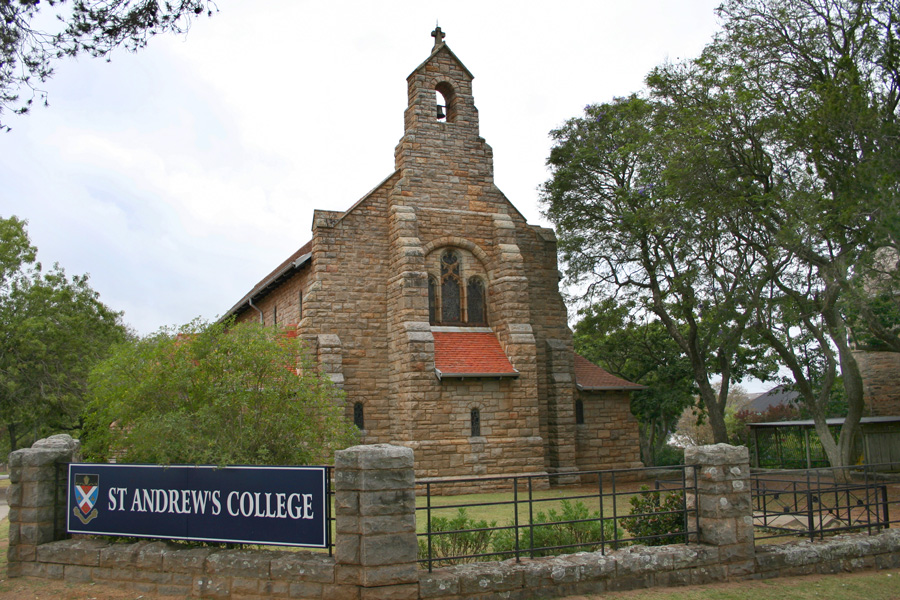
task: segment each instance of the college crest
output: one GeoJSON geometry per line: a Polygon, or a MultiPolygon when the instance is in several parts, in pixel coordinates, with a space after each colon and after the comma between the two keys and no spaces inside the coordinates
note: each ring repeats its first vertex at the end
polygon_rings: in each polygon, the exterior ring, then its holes
{"type": "Polygon", "coordinates": [[[73,508],[73,512],[78,519],[85,525],[98,516],[99,514],[96,504],[99,494],[99,474],[85,474],[81,473],[74,476],[75,507],[73,508]]]}

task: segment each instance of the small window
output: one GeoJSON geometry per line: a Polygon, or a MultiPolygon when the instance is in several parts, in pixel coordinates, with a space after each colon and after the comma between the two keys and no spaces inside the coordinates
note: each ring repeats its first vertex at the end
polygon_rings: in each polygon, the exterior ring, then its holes
{"type": "Polygon", "coordinates": [[[273,324],[276,325],[278,324],[278,316],[277,305],[273,305],[273,324]]]}
{"type": "Polygon", "coordinates": [[[471,409],[470,417],[471,435],[472,437],[481,436],[480,417],[480,410],[476,408],[471,409]]]}
{"type": "Polygon", "coordinates": [[[576,424],[584,424],[585,422],[583,401],[580,399],[575,400],[575,416],[576,424]]]}
{"type": "Polygon", "coordinates": [[[298,323],[303,317],[303,295],[302,291],[298,291],[298,323]]]}
{"type": "Polygon", "coordinates": [[[360,430],[365,430],[364,411],[362,403],[358,402],[354,404],[353,411],[353,417],[355,426],[360,430]]]}

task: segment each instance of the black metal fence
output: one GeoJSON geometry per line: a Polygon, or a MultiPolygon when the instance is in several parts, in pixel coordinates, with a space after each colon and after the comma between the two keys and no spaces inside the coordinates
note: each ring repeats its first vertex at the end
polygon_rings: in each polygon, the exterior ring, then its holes
{"type": "Polygon", "coordinates": [[[550,555],[586,551],[605,551],[636,543],[655,545],[694,541],[696,532],[696,509],[687,507],[686,493],[696,494],[696,484],[688,484],[687,470],[695,467],[677,467],[580,472],[576,473],[429,480],[417,481],[417,522],[419,526],[419,561],[431,569],[436,565],[550,555]],[[663,487],[653,486],[653,481],[665,478],[663,487]]]}
{"type": "Polygon", "coordinates": [[[799,536],[814,539],[837,533],[865,531],[871,533],[890,527],[892,523],[900,522],[900,478],[889,473],[898,465],[882,464],[839,468],[767,471],[750,475],[756,541],[786,536],[799,536]]]}

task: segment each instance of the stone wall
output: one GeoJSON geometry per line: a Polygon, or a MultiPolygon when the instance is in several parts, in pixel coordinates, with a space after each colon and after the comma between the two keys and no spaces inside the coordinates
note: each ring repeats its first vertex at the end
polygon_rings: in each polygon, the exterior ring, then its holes
{"type": "Polygon", "coordinates": [[[804,542],[788,546],[770,546],[757,552],[754,560],[733,562],[716,547],[707,545],[635,546],[604,555],[599,552],[495,563],[479,563],[436,569],[432,573],[422,572],[419,578],[419,598],[447,600],[490,599],[520,600],[594,594],[650,588],[695,585],[732,580],[759,579],[820,573],[836,573],[878,568],[900,568],[900,532],[893,530],[873,536],[837,536],[822,542],[804,542]]]}
{"type": "Polygon", "coordinates": [[[337,535],[334,556],[311,552],[225,550],[157,542],[119,543],[87,538],[54,541],[54,518],[61,519],[64,504],[56,504],[55,467],[76,457],[79,444],[67,436],[56,436],[11,454],[9,576],[25,575],[73,581],[110,583],[139,592],[211,598],[307,598],[335,600],[524,599],[736,580],[900,567],[900,532],[892,530],[874,535],[835,536],[824,541],[753,547],[747,449],[721,445],[694,448],[686,453],[686,462],[697,465],[697,497],[688,496],[688,502],[697,507],[698,542],[658,547],[634,546],[606,554],[598,552],[437,568],[431,573],[416,565],[414,453],[408,448],[387,445],[359,446],[335,454],[335,511],[337,535]]]}
{"type": "Polygon", "coordinates": [[[630,409],[630,393],[623,391],[578,391],[577,396],[583,403],[584,423],[576,425],[575,432],[577,468],[582,471],[625,468],[639,468],[643,466],[640,457],[640,445],[638,423],[630,409]]]}

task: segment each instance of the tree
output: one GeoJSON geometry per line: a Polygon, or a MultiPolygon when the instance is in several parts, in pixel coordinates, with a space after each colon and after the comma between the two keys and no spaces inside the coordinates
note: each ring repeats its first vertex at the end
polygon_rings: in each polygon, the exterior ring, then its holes
{"type": "Polygon", "coordinates": [[[544,189],[549,215],[557,223],[572,278],[641,298],[688,355],[717,441],[723,441],[723,394],[710,394],[708,373],[720,372],[724,384],[735,377],[731,362],[749,349],[756,357],[773,358],[791,370],[795,384],[809,409],[832,466],[848,465],[864,408],[862,382],[851,339],[877,341],[885,349],[899,349],[900,165],[900,80],[900,5],[876,0],[726,0],[718,11],[725,27],[697,60],[660,66],[648,76],[649,95],[586,108],[586,115],[554,133],[556,144],[549,160],[554,176],[544,189]],[[824,422],[826,407],[839,380],[849,406],[839,439],[833,439],[824,422]],[[713,344],[704,344],[704,331],[712,332],[713,344]]]}
{"type": "Polygon", "coordinates": [[[551,134],[555,142],[548,162],[552,175],[541,191],[547,215],[556,225],[569,281],[586,284],[586,297],[617,297],[655,315],[686,357],[717,442],[726,442],[725,407],[730,383],[751,375],[764,378],[773,367],[747,334],[757,303],[767,284],[766,259],[758,250],[748,247],[728,226],[729,206],[669,184],[666,165],[680,149],[668,133],[671,125],[659,104],[635,95],[608,103],[585,107],[585,117],[572,119],[551,134]],[[717,374],[723,382],[717,394],[711,382],[717,374]]]}
{"type": "Polygon", "coordinates": [[[120,319],[121,315],[105,306],[91,287],[87,276],[68,277],[58,264],[46,273],[36,261],[36,249],[29,241],[24,220],[0,217],[0,417],[7,430],[11,450],[17,449],[24,438],[76,428],[84,401],[89,370],[95,362],[104,356],[112,343],[123,338],[126,333],[120,319]]]}
{"type": "MultiPolygon", "coordinates": [[[[52,63],[61,58],[86,54],[96,57],[107,57],[116,47],[123,46],[131,52],[143,48],[151,36],[166,32],[180,33],[189,29],[193,17],[204,12],[211,17],[215,5],[209,0],[177,0],[170,2],[150,0],[49,0],[42,4],[39,0],[5,0],[0,3],[0,115],[5,109],[21,114],[28,112],[36,96],[40,97],[46,105],[47,93],[38,87],[53,75],[52,63]],[[58,25],[54,31],[47,31],[35,23],[58,25]],[[30,97],[20,98],[22,88],[30,90],[30,97]]],[[[9,128],[0,122],[0,128],[9,128]]]]}
{"type": "Polygon", "coordinates": [[[639,321],[631,312],[632,306],[622,305],[608,298],[579,311],[581,316],[574,329],[574,340],[576,351],[586,358],[601,365],[610,372],[627,380],[647,387],[631,394],[631,411],[639,421],[642,462],[648,466],[654,466],[681,414],[694,403],[694,385],[689,361],[658,320],[639,321]]]}
{"type": "Polygon", "coordinates": [[[163,329],[152,335],[118,345],[109,358],[95,366],[90,378],[85,451],[99,461],[113,456],[128,462],[220,464],[315,464],[329,460],[334,450],[347,446],[354,438],[355,428],[343,417],[342,396],[328,378],[315,371],[294,331],[257,324],[202,323],[197,320],[177,330],[163,329]]]}
{"type": "Polygon", "coordinates": [[[670,181],[736,207],[751,226],[732,229],[745,245],[766,259],[770,281],[751,328],[791,371],[797,388],[808,408],[832,466],[848,465],[864,408],[862,382],[848,331],[880,341],[886,348],[898,350],[897,252],[900,226],[900,156],[898,110],[900,55],[900,7],[895,3],[870,0],[728,0],[718,9],[725,29],[695,62],[659,67],[648,79],[655,98],[680,118],[681,132],[688,131],[695,144],[673,162],[670,181]],[[849,410],[838,440],[833,439],[825,423],[826,408],[836,382],[841,381],[849,410]]]}

